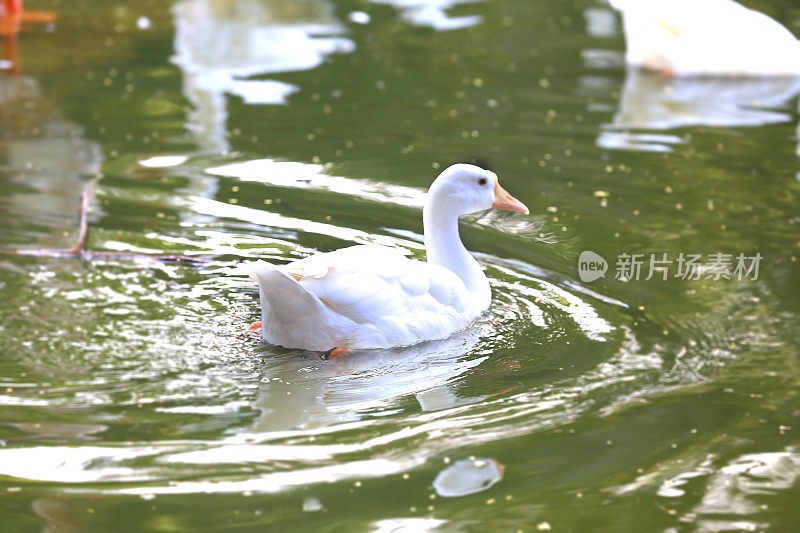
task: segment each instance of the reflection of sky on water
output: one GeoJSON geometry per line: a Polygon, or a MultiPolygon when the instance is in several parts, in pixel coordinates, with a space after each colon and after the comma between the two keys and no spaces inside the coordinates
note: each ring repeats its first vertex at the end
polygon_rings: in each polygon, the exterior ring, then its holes
{"type": "Polygon", "coordinates": [[[479,15],[457,16],[451,16],[446,12],[456,6],[480,1],[482,0],[369,0],[373,2],[392,5],[400,11],[402,19],[415,26],[430,27],[439,31],[454,30],[473,26],[482,22],[483,18],[479,15]]]}
{"type": "Polygon", "coordinates": [[[326,0],[306,0],[299,2],[283,2],[279,0],[242,0],[235,2],[220,0],[183,0],[173,7],[175,26],[175,54],[173,61],[184,73],[184,94],[194,107],[189,117],[189,127],[197,137],[201,149],[226,150],[228,145],[225,137],[227,121],[226,96],[234,95],[251,104],[282,104],[298,87],[281,81],[251,78],[270,74],[312,69],[320,65],[328,54],[351,52],[354,48],[353,42],[340,36],[345,28],[334,19],[332,6],[326,0]]]}

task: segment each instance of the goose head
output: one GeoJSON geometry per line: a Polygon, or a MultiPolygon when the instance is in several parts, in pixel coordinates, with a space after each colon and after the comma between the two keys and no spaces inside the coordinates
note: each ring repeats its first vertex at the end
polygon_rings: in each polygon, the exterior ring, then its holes
{"type": "Polygon", "coordinates": [[[491,208],[505,209],[526,214],[530,212],[524,204],[512,196],[500,186],[498,178],[495,173],[470,164],[455,164],[444,170],[433,183],[429,190],[426,209],[448,212],[459,216],[487,210],[491,208]]]}

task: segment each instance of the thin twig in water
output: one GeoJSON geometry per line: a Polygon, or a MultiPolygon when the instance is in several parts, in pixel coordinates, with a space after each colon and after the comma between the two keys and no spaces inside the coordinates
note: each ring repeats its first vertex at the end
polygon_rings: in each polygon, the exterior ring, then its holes
{"type": "Polygon", "coordinates": [[[85,243],[88,231],[88,216],[91,192],[91,190],[87,187],[82,191],[79,215],[79,224],[77,240],[76,244],[70,251],[76,254],[82,253],[85,249],[85,243]]]}
{"type": "Polygon", "coordinates": [[[91,196],[91,189],[87,187],[82,192],[81,199],[77,240],[74,246],[69,249],[7,250],[0,251],[4,255],[20,255],[38,257],[74,257],[87,260],[106,259],[133,260],[143,259],[161,262],[173,262],[197,265],[206,264],[211,260],[180,255],[153,255],[129,252],[114,252],[92,251],[85,249],[88,227],[88,218],[91,196]]]}

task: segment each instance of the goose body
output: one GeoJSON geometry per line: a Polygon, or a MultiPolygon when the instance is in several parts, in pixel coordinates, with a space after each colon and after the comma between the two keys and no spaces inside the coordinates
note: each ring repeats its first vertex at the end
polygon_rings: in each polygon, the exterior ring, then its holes
{"type": "Polygon", "coordinates": [[[747,8],[732,0],[611,0],[611,5],[621,12],[626,42],[626,60],[630,65],[680,75],[800,75],[800,43],[790,31],[769,16],[747,8]]]}
{"type": "Polygon", "coordinates": [[[495,207],[527,213],[527,208],[501,188],[494,173],[469,165],[459,164],[446,169],[431,186],[423,214],[428,261],[408,259],[401,250],[375,245],[360,245],[313,255],[280,267],[261,260],[250,265],[251,273],[258,283],[262,314],[261,336],[271,344],[317,351],[401,347],[427,340],[442,339],[466,327],[491,305],[491,291],[488,281],[478,263],[462,245],[458,232],[458,219],[461,215],[495,207]]]}

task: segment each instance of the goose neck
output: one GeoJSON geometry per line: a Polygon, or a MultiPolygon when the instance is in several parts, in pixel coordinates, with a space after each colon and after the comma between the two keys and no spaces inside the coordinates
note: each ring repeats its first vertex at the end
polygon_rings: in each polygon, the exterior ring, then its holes
{"type": "Polygon", "coordinates": [[[436,205],[431,206],[429,202],[425,207],[423,215],[425,243],[428,262],[440,265],[452,271],[462,280],[469,291],[483,296],[490,295],[489,284],[479,264],[463,245],[460,237],[458,223],[459,215],[450,210],[444,209],[437,209],[436,205]]]}

